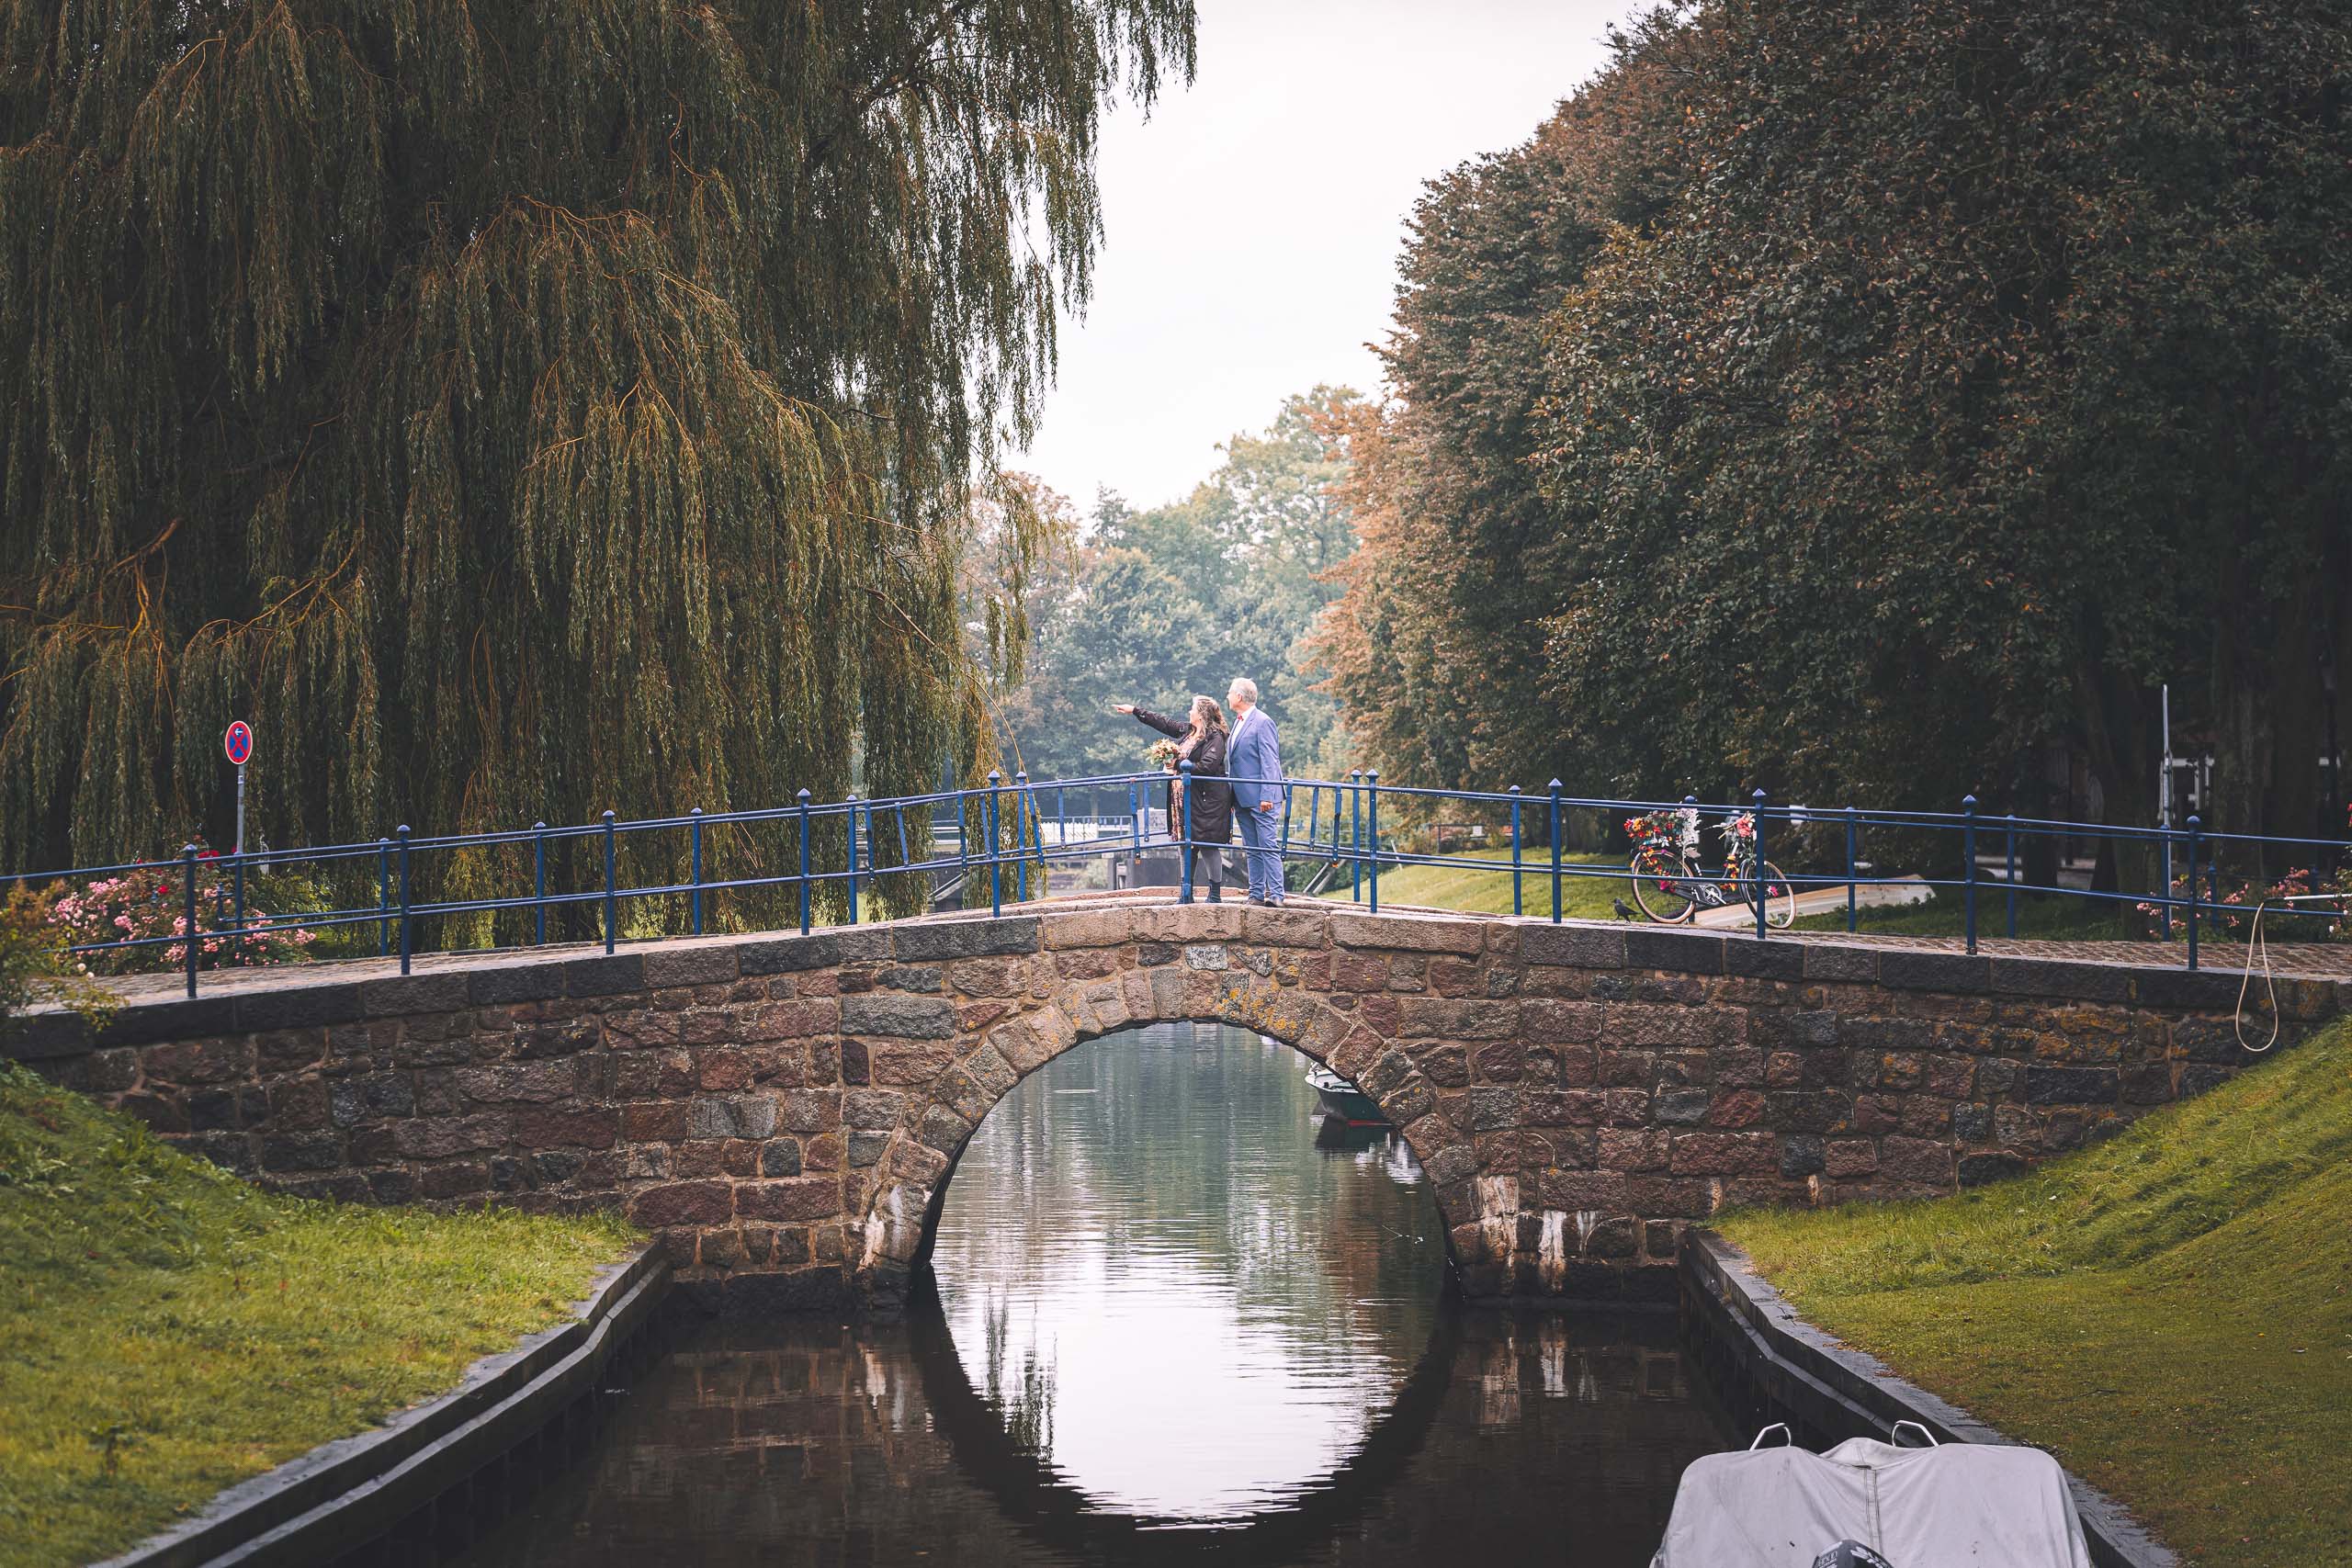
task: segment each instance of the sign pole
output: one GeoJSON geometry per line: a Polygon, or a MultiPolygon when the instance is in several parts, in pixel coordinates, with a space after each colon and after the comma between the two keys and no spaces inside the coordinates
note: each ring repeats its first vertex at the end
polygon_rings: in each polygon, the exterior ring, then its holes
{"type": "Polygon", "coordinates": [[[246,769],[254,746],[251,727],[243,719],[232,721],[223,735],[223,752],[236,769],[236,806],[234,840],[232,855],[232,874],[234,891],[234,930],[242,935],[244,928],[244,829],[246,783],[246,769]]]}

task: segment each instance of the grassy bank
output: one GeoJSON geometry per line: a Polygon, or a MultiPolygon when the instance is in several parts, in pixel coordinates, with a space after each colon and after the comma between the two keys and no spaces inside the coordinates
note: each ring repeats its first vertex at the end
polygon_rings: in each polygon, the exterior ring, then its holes
{"type": "Polygon", "coordinates": [[[1722,1225],[1812,1319],[2022,1439],[2041,1445],[2128,1505],[2192,1562],[2268,1568],[2352,1562],[2352,1028],[2341,1026],[2199,1100],[2150,1115],[2123,1134],[2013,1181],[1935,1202],[1729,1216],[1722,1225]]]}
{"type": "MultiPolygon", "coordinates": [[[[1405,865],[1385,870],[1379,880],[1382,903],[1509,915],[1513,904],[1509,849],[1469,852],[1448,857],[1494,863],[1498,868],[1491,871],[1465,866],[1405,865]]],[[[1628,897],[1623,856],[1564,855],[1566,865],[1613,867],[1617,875],[1571,874],[1562,878],[1562,914],[1571,918],[1610,919],[1614,899],[1628,897]]],[[[1550,915],[1549,851],[1532,848],[1525,851],[1522,882],[1523,908],[1530,917],[1550,915]]],[[[1336,892],[1326,897],[1345,900],[1351,896],[1344,881],[1336,892]]]]}
{"type": "Polygon", "coordinates": [[[455,1384],[469,1363],[560,1318],[630,1238],[617,1221],[343,1208],[272,1196],[158,1144],[141,1125],[0,1065],[0,1568],[47,1568],[103,1558],[199,1506],[220,1489],[455,1384]]]}

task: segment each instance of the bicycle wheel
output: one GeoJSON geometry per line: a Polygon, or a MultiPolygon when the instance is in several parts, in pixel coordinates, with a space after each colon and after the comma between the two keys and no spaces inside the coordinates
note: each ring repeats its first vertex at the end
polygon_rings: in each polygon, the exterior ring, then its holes
{"type": "Polygon", "coordinates": [[[1634,901],[1650,920],[1672,925],[1690,919],[1696,906],[1689,892],[1690,878],[1679,861],[1661,851],[1645,846],[1636,850],[1629,863],[1629,878],[1634,901]]]}
{"type": "MultiPolygon", "coordinates": [[[[1763,893],[1766,908],[1766,923],[1770,929],[1785,930],[1792,924],[1795,917],[1795,889],[1780,867],[1769,861],[1764,863],[1763,893]]],[[[1757,903],[1757,890],[1753,881],[1743,879],[1739,885],[1740,898],[1752,916],[1757,903]]]]}

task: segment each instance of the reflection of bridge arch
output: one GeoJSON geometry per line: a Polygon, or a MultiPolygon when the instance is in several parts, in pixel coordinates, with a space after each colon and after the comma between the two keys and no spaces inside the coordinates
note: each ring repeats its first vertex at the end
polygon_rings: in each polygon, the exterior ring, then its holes
{"type": "Polygon", "coordinates": [[[1146,1564],[1209,1562],[1244,1563],[1289,1562],[1363,1518],[1419,1449],[1441,1410],[1461,1340],[1459,1311],[1452,1299],[1441,1304],[1429,1342],[1395,1398],[1351,1454],[1299,1498],[1227,1527],[1201,1525],[1186,1519],[1108,1510],[1009,1434],[1001,1411],[972,1386],[934,1288],[927,1273],[917,1280],[909,1300],[909,1341],[926,1404],[967,1481],[993,1498],[1007,1518],[1043,1543],[1085,1562],[1146,1564]]]}
{"type": "Polygon", "coordinates": [[[901,1138],[885,1161],[865,1216],[866,1247],[857,1270],[872,1300],[908,1300],[911,1279],[928,1264],[954,1171],[986,1115],[1032,1073],[1081,1044],[1164,1023],[1221,1024],[1244,1029],[1288,1046],[1306,1059],[1329,1066],[1378,1103],[1432,1179],[1450,1275],[1460,1280],[1454,1231],[1476,1221],[1475,1186],[1470,1180],[1445,1181],[1441,1172],[1472,1168],[1468,1145],[1442,1116],[1433,1115],[1434,1096],[1428,1082],[1398,1054],[1386,1054],[1359,1076],[1347,1074],[1329,1059],[1350,1037],[1344,1015],[1333,1012],[1313,990],[1268,995],[1246,971],[1233,982],[1216,976],[1189,976],[1183,987],[1142,987],[1157,1006],[1136,1017],[1128,990],[1098,981],[1071,984],[1014,1022],[993,1031],[938,1080],[931,1101],[908,1108],[900,1117],[901,1138]],[[1118,1007],[1105,1007],[1105,993],[1116,993],[1118,1007]]]}

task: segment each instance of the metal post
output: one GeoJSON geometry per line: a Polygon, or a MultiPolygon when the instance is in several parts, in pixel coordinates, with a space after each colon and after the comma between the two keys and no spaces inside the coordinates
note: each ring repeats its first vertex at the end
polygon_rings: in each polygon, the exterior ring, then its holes
{"type": "Polygon", "coordinates": [[[1518,917],[1523,914],[1521,827],[1522,787],[1515,784],[1509,787],[1511,833],[1513,916],[1518,917]]]}
{"type": "Polygon", "coordinates": [[[1180,904],[1190,905],[1193,901],[1193,866],[1191,844],[1193,810],[1193,796],[1190,784],[1195,765],[1187,758],[1178,762],[1182,799],[1181,815],[1182,834],[1178,840],[1180,859],[1180,904]]]}
{"type": "Polygon", "coordinates": [[[1364,903],[1364,769],[1348,769],[1348,897],[1354,903],[1364,903]]]}
{"type": "Polygon", "coordinates": [[[1343,812],[1342,800],[1342,787],[1335,781],[1333,784],[1334,794],[1334,811],[1332,822],[1331,860],[1335,865],[1340,858],[1343,812]]]}
{"type": "Polygon", "coordinates": [[[1283,817],[1281,833],[1277,845],[1277,869],[1283,873],[1283,882],[1272,890],[1277,899],[1286,896],[1287,886],[1286,858],[1289,851],[1295,793],[1286,787],[1283,795],[1283,817]]]}
{"type": "Polygon", "coordinates": [[[1377,769],[1366,771],[1369,814],[1368,845],[1371,853],[1370,882],[1370,912],[1378,913],[1378,883],[1379,868],[1377,769]]]}
{"type": "Polygon", "coordinates": [[[2188,855],[2187,934],[2187,962],[2188,970],[2195,971],[2199,966],[2199,942],[2198,874],[2201,835],[2201,822],[2199,815],[2191,813],[2187,819],[2188,855]]]}
{"type": "Polygon", "coordinates": [[[1134,873],[1139,873],[1141,857],[1143,851],[1143,808],[1140,803],[1139,786],[1132,779],[1127,785],[1131,830],[1131,886],[1134,873]]]}
{"type": "Polygon", "coordinates": [[[1550,808],[1549,826],[1551,870],[1551,919],[1554,924],[1562,920],[1562,782],[1555,777],[1549,782],[1550,808]]]}
{"type": "Polygon", "coordinates": [[[1847,910],[1849,933],[1858,931],[1858,902],[1857,888],[1858,863],[1858,829],[1855,808],[1849,805],[1845,810],[1846,824],[1845,847],[1849,897],[1847,910]]]}
{"type": "Polygon", "coordinates": [[[543,820],[534,822],[534,881],[535,914],[534,940],[536,945],[544,945],[546,939],[547,908],[546,904],[546,851],[545,835],[547,825],[543,820]]]}
{"type": "Polygon", "coordinates": [[[1770,895],[1764,870],[1766,851],[1765,809],[1768,797],[1765,790],[1758,788],[1753,791],[1751,818],[1751,865],[1755,899],[1755,934],[1759,941],[1767,938],[1770,895]]]}
{"type": "Polygon", "coordinates": [[[858,836],[858,799],[853,791],[847,797],[846,823],[848,882],[848,924],[858,924],[860,896],[858,836]]]}
{"type": "Polygon", "coordinates": [[[2005,873],[2007,888],[2006,935],[2012,940],[2018,937],[2017,840],[2016,818],[2013,812],[2006,816],[2005,840],[2005,873]]]}
{"type": "Polygon", "coordinates": [[[240,829],[240,848],[234,852],[232,860],[233,913],[231,953],[232,961],[236,951],[235,942],[242,942],[246,925],[244,885],[245,859],[242,847],[242,823],[240,829]]]}
{"type": "Polygon", "coordinates": [[[379,854],[379,906],[378,956],[389,953],[390,943],[390,913],[391,903],[390,840],[380,837],[378,841],[379,854]]]}
{"type": "Polygon", "coordinates": [[[809,932],[811,921],[811,906],[809,884],[810,856],[809,791],[804,787],[797,792],[799,840],[798,908],[800,933],[805,935],[809,932]]]}
{"type": "Polygon", "coordinates": [[[1975,818],[1978,803],[1976,797],[1972,794],[1963,798],[1963,850],[1965,878],[1965,926],[1966,950],[1971,955],[1977,952],[1977,870],[1975,852],[1975,818]]]}
{"type": "Polygon", "coordinates": [[[608,808],[602,815],[604,829],[604,870],[603,915],[605,947],[607,955],[614,952],[616,940],[616,813],[608,808]]]}
{"type": "Polygon", "coordinates": [[[692,888],[690,896],[691,931],[696,936],[704,933],[704,907],[702,888],[704,861],[703,808],[697,807],[690,809],[690,878],[692,888]]]}
{"type": "Polygon", "coordinates": [[[1001,914],[1001,867],[999,854],[999,836],[1001,773],[992,769],[987,776],[989,788],[986,816],[987,848],[992,918],[1001,914]]]}
{"type": "Polygon", "coordinates": [[[399,944],[401,973],[404,976],[411,972],[413,949],[412,884],[410,854],[411,829],[404,824],[396,828],[399,898],[399,944]]]}
{"type": "Polygon", "coordinates": [[[200,942],[198,928],[196,880],[198,852],[195,843],[184,843],[183,857],[184,885],[184,909],[183,947],[185,963],[187,996],[193,998],[197,992],[200,942]]]}
{"type": "Polygon", "coordinates": [[[1026,903],[1026,873],[1029,845],[1027,833],[1023,830],[1024,812],[1029,807],[1029,779],[1024,770],[1015,772],[1015,839],[1018,853],[1016,861],[1016,903],[1026,903]]]}

